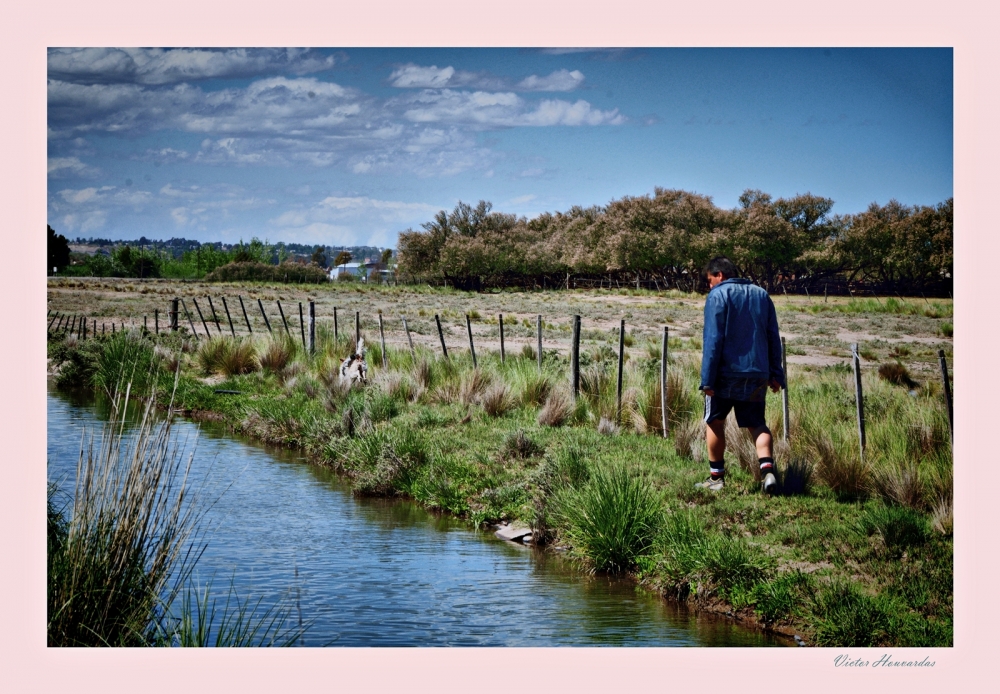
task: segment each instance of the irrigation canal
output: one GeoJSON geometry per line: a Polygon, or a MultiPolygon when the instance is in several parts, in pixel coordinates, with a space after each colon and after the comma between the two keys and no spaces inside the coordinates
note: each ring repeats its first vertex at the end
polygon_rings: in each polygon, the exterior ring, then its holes
{"type": "MultiPolygon", "coordinates": [[[[313,621],[304,638],[304,645],[361,646],[748,646],[785,645],[785,640],[746,630],[716,617],[694,614],[642,591],[626,580],[582,575],[561,554],[518,546],[495,538],[490,531],[476,532],[457,519],[435,516],[409,501],[353,498],[348,485],[334,473],[304,462],[296,454],[240,440],[220,426],[181,420],[175,424],[174,438],[195,452],[194,486],[208,485],[199,493],[203,502],[213,502],[205,518],[207,547],[194,572],[199,585],[212,581],[212,593],[223,602],[232,581],[241,597],[262,598],[264,607],[279,600],[298,597],[303,618],[313,621]]],[[[51,388],[48,393],[48,478],[60,484],[63,500],[71,497],[82,436],[99,431],[109,412],[101,402],[62,394],[51,388]]]]}

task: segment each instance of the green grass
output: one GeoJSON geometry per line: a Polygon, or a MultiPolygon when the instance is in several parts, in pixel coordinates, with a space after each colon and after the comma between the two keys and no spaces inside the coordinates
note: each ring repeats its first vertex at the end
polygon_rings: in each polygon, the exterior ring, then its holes
{"type": "MultiPolygon", "coordinates": [[[[931,378],[909,391],[867,369],[863,374],[868,442],[863,459],[857,441],[853,382],[850,367],[791,367],[791,437],[785,445],[778,398],[769,398],[768,423],[774,433],[783,495],[764,498],[753,476],[753,454],[735,444],[727,454],[728,484],[717,496],[692,487],[707,474],[697,360],[671,342],[667,402],[670,438],[660,432],[658,343],[643,341],[625,365],[623,415],[615,436],[599,434],[598,422],[616,416],[617,341],[611,348],[607,332],[589,353],[581,399],[572,402],[566,357],[547,350],[541,373],[532,355],[523,358],[509,345],[506,363],[489,350],[478,351],[479,366],[449,338],[451,360],[444,361],[433,347],[387,348],[388,369],[369,352],[369,386],[349,389],[338,384],[337,369],[349,340],[335,344],[330,331],[320,330],[316,356],[309,357],[292,341],[256,336],[254,345],[264,369],[206,382],[196,356],[168,344],[180,367],[176,404],[185,410],[215,413],[234,429],[261,440],[301,449],[315,462],[337,468],[351,478],[357,494],[409,497],[428,507],[461,516],[478,527],[506,519],[530,523],[536,542],[567,546],[589,569],[630,572],[660,593],[715,609],[721,604],[768,625],[791,625],[811,642],[845,646],[857,644],[951,644],[952,464],[947,419],[939,384],[931,378]],[[279,364],[265,365],[270,349],[284,351],[279,364]],[[852,605],[873,617],[867,622],[849,616],[852,605]],[[240,391],[239,395],[216,395],[215,388],[240,391]]],[[[99,357],[98,347],[50,345],[66,364],[99,357]]],[[[409,324],[415,332],[427,318],[415,315],[409,324]]],[[[449,294],[435,290],[426,294],[438,301],[449,294]]],[[[533,339],[534,321],[530,320],[525,339],[533,339]]],[[[383,293],[360,287],[365,297],[383,293]]],[[[161,336],[160,350],[175,336],[161,336]]],[[[897,347],[893,359],[910,357],[897,347]]],[[[464,322],[465,309],[452,311],[464,322]]]]}

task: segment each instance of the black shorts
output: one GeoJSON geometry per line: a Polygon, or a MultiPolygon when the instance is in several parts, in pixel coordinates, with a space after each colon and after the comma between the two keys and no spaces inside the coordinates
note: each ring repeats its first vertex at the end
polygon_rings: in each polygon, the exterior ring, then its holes
{"type": "Polygon", "coordinates": [[[724,420],[732,409],[734,410],[738,426],[742,428],[755,428],[766,426],[765,413],[765,403],[763,397],[758,401],[748,401],[705,395],[705,416],[704,421],[708,423],[720,419],[724,420]]]}

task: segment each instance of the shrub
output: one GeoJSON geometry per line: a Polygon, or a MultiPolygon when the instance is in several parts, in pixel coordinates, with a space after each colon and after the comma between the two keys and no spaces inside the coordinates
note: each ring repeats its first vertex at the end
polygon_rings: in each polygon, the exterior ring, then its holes
{"type": "Polygon", "coordinates": [[[243,338],[231,341],[229,348],[222,354],[218,366],[220,371],[228,376],[247,374],[256,371],[261,367],[252,339],[243,338]]]}
{"type": "Polygon", "coordinates": [[[353,494],[363,496],[390,496],[408,491],[418,469],[427,463],[428,458],[424,442],[417,433],[409,429],[400,431],[381,429],[376,429],[365,435],[351,439],[346,451],[346,466],[355,472],[353,494]]]}
{"type": "Polygon", "coordinates": [[[146,395],[155,382],[156,370],[153,347],[136,332],[130,331],[116,334],[104,341],[98,351],[92,382],[95,387],[102,390],[110,397],[119,389],[124,390],[126,384],[131,385],[131,394],[146,395]]]}
{"type": "Polygon", "coordinates": [[[536,374],[530,374],[525,378],[523,387],[520,398],[523,405],[528,406],[538,406],[545,402],[552,390],[552,382],[550,378],[542,374],[534,373],[536,374]]]}
{"type": "Polygon", "coordinates": [[[878,369],[878,374],[881,379],[894,384],[904,386],[910,389],[916,388],[918,384],[913,380],[905,366],[899,362],[894,361],[881,364],[878,369]]]}
{"type": "Polygon", "coordinates": [[[200,344],[197,354],[197,359],[203,373],[207,375],[221,371],[223,362],[231,348],[231,341],[221,336],[208,338],[210,339],[200,344]]]}
{"type": "Polygon", "coordinates": [[[703,570],[725,595],[730,595],[735,589],[747,589],[764,580],[767,576],[768,564],[766,556],[758,549],[750,545],[741,537],[718,536],[705,543],[701,562],[703,570]]]}
{"type": "Polygon", "coordinates": [[[617,572],[632,568],[640,557],[649,552],[662,524],[662,509],[655,491],[647,481],[632,475],[625,466],[618,464],[606,468],[600,467],[592,471],[588,484],[579,490],[565,490],[558,501],[556,516],[565,529],[566,535],[574,548],[588,559],[595,570],[617,572]]]}
{"type": "Polygon", "coordinates": [[[781,486],[782,493],[786,495],[804,495],[809,494],[813,472],[813,467],[809,462],[799,458],[792,458],[789,462],[782,475],[781,486]]]}
{"type": "Polygon", "coordinates": [[[329,281],[329,276],[323,268],[315,265],[305,265],[287,261],[277,266],[258,262],[232,262],[221,266],[206,275],[204,280],[209,282],[218,281],[226,282],[243,281],[253,281],[299,283],[325,283],[329,281]]]}

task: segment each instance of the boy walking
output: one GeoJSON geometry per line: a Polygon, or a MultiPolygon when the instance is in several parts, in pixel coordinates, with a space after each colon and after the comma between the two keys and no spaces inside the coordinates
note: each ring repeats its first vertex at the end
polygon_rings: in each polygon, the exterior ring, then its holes
{"type": "Polygon", "coordinates": [[[700,388],[705,394],[706,439],[710,466],[710,479],[695,485],[713,491],[720,491],[724,485],[725,421],[730,411],[734,409],[738,427],[749,429],[755,443],[764,493],[772,494],[778,490],[772,453],[772,437],[765,420],[765,396],[768,385],[774,393],[785,387],[785,376],[782,366],[780,337],[773,303],[765,290],[740,277],[735,265],[726,257],[716,257],[706,265],[705,272],[710,288],[704,308],[703,351],[700,388]]]}

